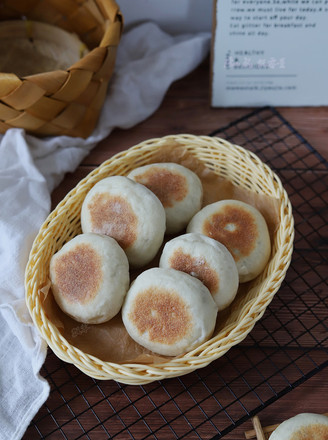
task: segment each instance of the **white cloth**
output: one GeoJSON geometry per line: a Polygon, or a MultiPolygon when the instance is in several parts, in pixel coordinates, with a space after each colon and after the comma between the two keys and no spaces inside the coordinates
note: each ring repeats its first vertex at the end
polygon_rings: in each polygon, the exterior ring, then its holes
{"type": "Polygon", "coordinates": [[[0,315],[0,440],[16,440],[22,437],[30,422],[49,395],[49,384],[40,376],[39,371],[46,357],[46,345],[33,325],[24,301],[24,272],[30,248],[41,225],[49,213],[51,204],[50,193],[61,180],[66,172],[73,171],[94,146],[116,127],[129,128],[151,115],[159,106],[170,84],[193,70],[208,54],[210,43],[210,33],[204,33],[193,35],[171,36],[161,31],[155,24],[145,23],[124,34],[119,46],[115,73],[112,79],[97,127],[87,140],[63,136],[40,139],[26,134],[22,129],[12,129],[0,138],[0,315]]]}

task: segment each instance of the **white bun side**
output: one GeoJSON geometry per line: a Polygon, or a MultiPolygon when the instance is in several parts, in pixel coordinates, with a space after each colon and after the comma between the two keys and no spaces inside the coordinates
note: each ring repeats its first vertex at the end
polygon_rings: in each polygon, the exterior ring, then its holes
{"type": "Polygon", "coordinates": [[[229,306],[235,297],[239,286],[239,278],[236,264],[232,256],[225,246],[217,241],[204,235],[197,233],[190,233],[176,237],[165,244],[160,260],[159,266],[163,268],[171,268],[185,272],[199,279],[209,290],[218,307],[219,311],[229,306]]]}
{"type": "Polygon", "coordinates": [[[125,299],[122,310],[122,316],[125,327],[131,337],[139,344],[156,353],[167,356],[175,356],[180,355],[197,347],[211,336],[215,326],[217,313],[217,307],[208,289],[197,279],[185,273],[172,269],[152,268],[141,273],[132,284],[125,299]]]}
{"type": "Polygon", "coordinates": [[[328,417],[324,415],[309,413],[301,413],[281,423],[273,432],[270,437],[270,440],[321,440],[328,439],[328,417]]]}
{"type": "Polygon", "coordinates": [[[107,236],[90,233],[86,233],[77,236],[65,244],[52,258],[50,264],[50,275],[52,292],[57,303],[62,310],[77,321],[90,324],[96,324],[108,321],[120,311],[124,298],[129,287],[129,266],[127,258],[124,252],[115,240],[107,236]]]}
{"type": "Polygon", "coordinates": [[[206,206],[199,211],[192,219],[187,228],[187,232],[198,232],[210,237],[225,245],[235,259],[239,275],[239,280],[241,283],[249,281],[258,276],[264,269],[269,259],[271,251],[271,246],[268,228],[265,220],[261,213],[254,207],[241,201],[233,200],[223,200],[206,206]]]}
{"type": "Polygon", "coordinates": [[[159,199],[146,187],[123,176],[111,176],[100,181],[89,191],[83,203],[81,213],[81,224],[83,232],[92,232],[107,235],[117,240],[120,245],[126,253],[130,264],[135,267],[140,267],[147,264],[154,258],[162,243],[165,231],[165,211],[159,199]]]}
{"type": "Polygon", "coordinates": [[[203,196],[203,189],[202,184],[198,176],[191,170],[179,164],[173,163],[154,163],[137,168],[129,173],[128,177],[148,187],[159,199],[162,203],[164,207],[166,215],[166,233],[173,234],[181,232],[187,225],[190,220],[201,208],[203,196]]]}

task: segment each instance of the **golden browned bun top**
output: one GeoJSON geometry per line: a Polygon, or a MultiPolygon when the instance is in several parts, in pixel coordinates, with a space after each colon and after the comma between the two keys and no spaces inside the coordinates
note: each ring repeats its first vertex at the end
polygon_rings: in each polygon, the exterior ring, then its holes
{"type": "Polygon", "coordinates": [[[248,256],[254,249],[258,235],[257,225],[256,224],[253,215],[246,209],[240,206],[230,205],[232,206],[226,205],[217,212],[213,214],[204,222],[203,229],[203,233],[208,236],[215,239],[227,247],[236,261],[243,257],[248,256]]]}
{"type": "Polygon", "coordinates": [[[202,281],[203,283],[209,290],[212,293],[219,288],[219,278],[217,273],[207,262],[204,258],[195,257],[188,252],[184,252],[181,247],[176,249],[172,255],[169,260],[170,266],[174,269],[187,273],[188,273],[202,281]]]}
{"type": "Polygon", "coordinates": [[[54,263],[54,271],[56,283],[63,296],[67,301],[72,302],[87,303],[93,299],[97,293],[103,277],[102,268],[102,263],[101,258],[91,245],[85,244],[78,244],[72,249],[61,255],[58,255],[54,263]]]}
{"type": "Polygon", "coordinates": [[[165,208],[168,208],[173,206],[175,202],[179,202],[185,198],[188,192],[188,185],[186,177],[177,170],[172,170],[162,167],[153,165],[154,166],[146,170],[142,173],[134,176],[135,181],[142,184],[152,191],[160,200],[165,208]]]}
{"type": "Polygon", "coordinates": [[[129,314],[129,318],[141,334],[148,332],[150,341],[163,344],[170,345],[175,343],[184,338],[188,333],[192,326],[192,318],[185,303],[178,293],[170,289],[154,286],[140,291],[134,300],[133,305],[129,314]]]}
{"type": "Polygon", "coordinates": [[[124,250],[133,245],[137,238],[137,229],[138,219],[127,199],[118,195],[111,195],[107,193],[99,193],[94,195],[88,205],[91,223],[93,232],[110,236],[116,240],[124,250]]]}
{"type": "Polygon", "coordinates": [[[323,424],[318,423],[315,423],[302,427],[294,433],[292,434],[291,439],[292,440],[328,440],[328,426],[323,424]]]}

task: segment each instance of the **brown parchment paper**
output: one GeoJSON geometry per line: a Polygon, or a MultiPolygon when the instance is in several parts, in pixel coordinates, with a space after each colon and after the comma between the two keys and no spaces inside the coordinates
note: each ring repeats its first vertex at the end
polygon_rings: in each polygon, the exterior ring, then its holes
{"type": "MultiPolygon", "coordinates": [[[[48,317],[56,326],[69,343],[85,352],[102,360],[117,363],[132,363],[153,364],[168,361],[172,359],[155,354],[134,342],[125,329],[120,313],[111,320],[105,323],[96,325],[79,323],[62,312],[53,299],[50,284],[43,288],[44,298],[43,307],[48,317]]],[[[204,194],[203,206],[216,201],[226,199],[235,199],[251,204],[259,210],[266,220],[270,232],[271,242],[279,223],[279,205],[278,200],[269,197],[244,190],[223,179],[210,170],[200,161],[191,155],[179,144],[172,143],[160,149],[149,163],[164,162],[175,162],[187,167],[195,172],[200,178],[203,184],[204,194]]],[[[246,294],[252,281],[248,283],[240,284],[237,295],[233,303],[226,309],[218,313],[216,326],[213,336],[224,328],[232,308],[237,307],[241,297],[246,294]]],[[[154,260],[147,266],[137,271],[130,271],[131,282],[141,272],[149,268],[158,266],[159,257],[165,242],[173,238],[172,236],[166,236],[162,246],[154,260]]]]}

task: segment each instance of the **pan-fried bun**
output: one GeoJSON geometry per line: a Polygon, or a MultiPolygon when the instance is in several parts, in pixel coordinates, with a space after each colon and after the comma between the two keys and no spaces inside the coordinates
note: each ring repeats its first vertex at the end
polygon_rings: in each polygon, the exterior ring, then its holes
{"type": "Polygon", "coordinates": [[[203,191],[202,184],[198,176],[191,170],[181,165],[174,163],[155,163],[137,168],[129,173],[128,177],[144,185],[154,192],[163,204],[166,215],[166,233],[171,234],[180,232],[185,228],[192,217],[201,207],[203,195],[203,191]]]}
{"type": "Polygon", "coordinates": [[[55,299],[60,308],[67,314],[80,322],[92,324],[98,324],[109,320],[119,312],[129,286],[129,265],[125,253],[115,240],[107,236],[90,233],[86,233],[77,236],[65,244],[51,259],[50,268],[51,287],[55,299]]]}
{"type": "Polygon", "coordinates": [[[270,238],[266,222],[261,213],[255,208],[250,205],[240,201],[234,200],[223,200],[206,206],[193,217],[187,228],[187,232],[196,232],[201,233],[217,240],[226,246],[234,258],[236,263],[239,275],[239,281],[242,283],[253,279],[261,273],[269,260],[271,249],[270,238]]]}
{"type": "Polygon", "coordinates": [[[122,308],[122,318],[129,335],[141,345],[156,353],[168,356],[174,356],[182,354],[195,348],[208,339],[211,335],[215,327],[217,312],[217,307],[208,289],[197,279],[185,273],[173,269],[153,268],[142,272],[132,284],[128,292],[122,308]]]}
{"type": "Polygon", "coordinates": [[[100,181],[89,191],[82,205],[81,218],[82,231],[107,235],[116,239],[125,252],[131,265],[136,267],[140,267],[148,263],[154,258],[162,243],[165,231],[165,214],[163,206],[157,197],[146,187],[123,176],[111,176],[100,181]]]}
{"type": "Polygon", "coordinates": [[[165,268],[171,268],[185,272],[199,279],[209,290],[220,311],[225,308],[232,302],[236,295],[239,284],[239,278],[236,264],[232,256],[225,246],[217,241],[204,235],[197,233],[190,233],[176,237],[165,244],[160,260],[159,266],[165,268]]]}
{"type": "Polygon", "coordinates": [[[270,440],[321,440],[328,439],[328,417],[324,415],[309,413],[301,413],[281,423],[273,432],[270,437],[270,440]]]}

